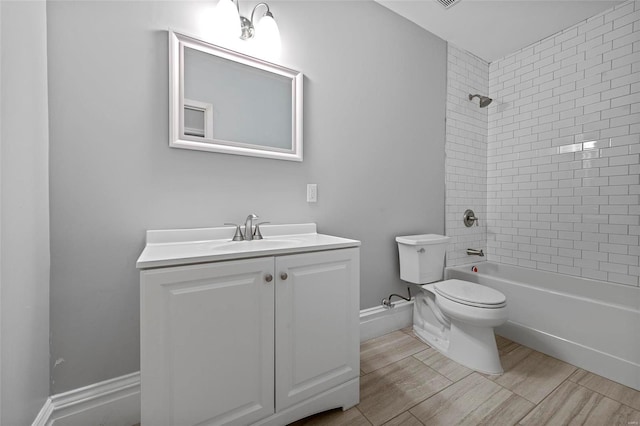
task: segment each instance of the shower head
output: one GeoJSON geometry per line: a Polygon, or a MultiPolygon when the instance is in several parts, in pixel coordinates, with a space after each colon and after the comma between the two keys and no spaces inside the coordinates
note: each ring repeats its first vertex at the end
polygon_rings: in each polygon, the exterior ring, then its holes
{"type": "Polygon", "coordinates": [[[480,94],[475,94],[473,95],[469,94],[469,100],[471,101],[473,98],[478,97],[480,100],[479,104],[480,108],[483,108],[489,105],[492,101],[492,99],[486,96],[478,95],[480,94]]]}

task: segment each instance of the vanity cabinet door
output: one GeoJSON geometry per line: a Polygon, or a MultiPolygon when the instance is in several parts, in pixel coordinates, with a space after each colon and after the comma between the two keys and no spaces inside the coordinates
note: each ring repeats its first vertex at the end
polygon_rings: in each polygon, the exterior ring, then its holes
{"type": "Polygon", "coordinates": [[[354,248],[276,257],[275,265],[276,287],[276,411],[282,410],[305,399],[359,376],[359,249],[354,248]]]}
{"type": "Polygon", "coordinates": [[[274,413],[274,280],[267,282],[269,276],[273,274],[274,260],[270,257],[141,271],[141,373],[142,425],[147,426],[171,426],[232,424],[236,425],[249,424],[274,413]]]}

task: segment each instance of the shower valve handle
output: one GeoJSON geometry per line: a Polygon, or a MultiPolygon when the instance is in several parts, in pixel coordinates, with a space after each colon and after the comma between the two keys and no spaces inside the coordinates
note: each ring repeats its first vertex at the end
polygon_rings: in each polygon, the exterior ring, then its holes
{"type": "Polygon", "coordinates": [[[475,214],[472,209],[468,209],[464,212],[463,217],[463,222],[466,227],[470,227],[475,223],[476,226],[479,226],[478,219],[475,215],[475,214]]]}

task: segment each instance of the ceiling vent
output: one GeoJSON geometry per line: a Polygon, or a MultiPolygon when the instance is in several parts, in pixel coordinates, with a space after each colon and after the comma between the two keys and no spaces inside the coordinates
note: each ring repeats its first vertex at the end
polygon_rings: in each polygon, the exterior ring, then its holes
{"type": "Polygon", "coordinates": [[[462,0],[436,0],[436,1],[447,9],[456,4],[460,2],[462,0]]]}

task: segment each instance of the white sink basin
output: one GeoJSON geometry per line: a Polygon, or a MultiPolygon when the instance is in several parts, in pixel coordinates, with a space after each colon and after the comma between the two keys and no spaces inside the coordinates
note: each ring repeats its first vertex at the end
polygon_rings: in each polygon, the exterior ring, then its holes
{"type": "Polygon", "coordinates": [[[232,241],[235,229],[231,227],[167,230],[153,230],[147,231],[147,239],[145,248],[138,259],[136,266],[140,269],[218,261],[315,251],[360,246],[360,241],[326,235],[317,233],[315,223],[308,224],[276,225],[262,225],[260,228],[265,239],[248,241],[232,241]]]}
{"type": "Polygon", "coordinates": [[[233,253],[240,252],[253,251],[268,250],[289,247],[293,247],[300,244],[300,240],[288,239],[265,238],[261,240],[243,241],[229,241],[216,243],[212,244],[211,249],[216,251],[235,252],[233,253]]]}

